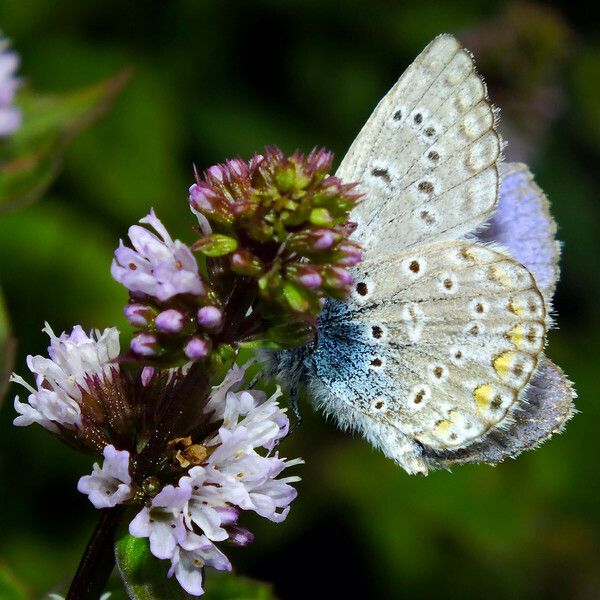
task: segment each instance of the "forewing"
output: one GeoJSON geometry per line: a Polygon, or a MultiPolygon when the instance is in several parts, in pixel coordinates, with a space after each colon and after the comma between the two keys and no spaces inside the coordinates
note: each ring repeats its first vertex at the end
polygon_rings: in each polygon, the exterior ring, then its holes
{"type": "Polygon", "coordinates": [[[451,35],[441,35],[429,44],[377,106],[341,163],[336,174],[345,181],[358,181],[365,200],[351,213],[358,226],[354,237],[363,245],[366,258],[385,255],[419,243],[455,239],[475,229],[489,218],[496,204],[498,187],[498,164],[502,146],[495,128],[495,112],[487,96],[486,86],[476,71],[471,54],[451,35]]]}
{"type": "Polygon", "coordinates": [[[490,247],[465,241],[457,241],[424,246],[382,259],[363,262],[357,275],[353,302],[332,304],[321,323],[319,348],[314,355],[316,374],[340,406],[344,402],[375,422],[385,423],[430,449],[443,450],[463,447],[483,437],[486,433],[507,423],[514,408],[522,401],[524,390],[536,368],[545,341],[546,317],[543,299],[530,273],[511,257],[490,247]]]}
{"type": "Polygon", "coordinates": [[[550,213],[549,203],[544,193],[535,182],[533,176],[526,165],[519,163],[502,164],[501,173],[501,180],[498,206],[487,228],[477,236],[483,241],[496,241],[509,250],[510,254],[533,273],[539,288],[549,303],[554,291],[559,273],[558,262],[561,248],[556,240],[556,224],[550,213]]]}
{"type": "Polygon", "coordinates": [[[543,356],[539,367],[525,393],[524,400],[514,412],[512,421],[507,427],[496,429],[479,441],[464,448],[452,451],[433,452],[426,448],[425,455],[426,461],[433,466],[448,468],[456,464],[473,463],[485,463],[496,464],[508,458],[514,458],[524,451],[535,448],[553,435],[562,431],[565,425],[575,413],[574,401],[576,394],[572,385],[560,368],[543,356]]]}

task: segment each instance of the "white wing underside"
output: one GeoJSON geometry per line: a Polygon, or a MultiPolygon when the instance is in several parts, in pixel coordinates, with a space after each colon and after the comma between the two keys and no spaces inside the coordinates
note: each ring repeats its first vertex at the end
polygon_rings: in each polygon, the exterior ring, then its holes
{"type": "Polygon", "coordinates": [[[443,452],[464,448],[511,423],[511,415],[521,402],[541,356],[546,334],[546,307],[530,272],[499,249],[465,240],[493,214],[497,203],[502,142],[495,128],[496,114],[470,54],[450,35],[441,35],[426,47],[376,108],[335,173],[345,181],[359,181],[364,198],[350,218],[358,224],[353,237],[364,247],[364,261],[357,269],[355,294],[341,311],[330,310],[322,331],[333,340],[331,347],[318,349],[312,361],[318,378],[312,383],[318,402],[344,426],[357,429],[409,472],[428,472],[422,448],[443,452]]]}
{"type": "Polygon", "coordinates": [[[371,441],[409,470],[425,470],[424,465],[408,468],[405,462],[407,440],[414,440],[434,450],[444,450],[464,447],[506,421],[513,408],[522,398],[525,388],[536,368],[546,334],[544,302],[530,273],[510,257],[489,247],[464,240],[423,246],[378,260],[364,261],[356,275],[356,290],[353,300],[339,316],[332,312],[325,326],[329,332],[336,332],[336,349],[342,360],[339,365],[316,351],[315,358],[319,377],[336,399],[335,411],[343,422],[346,414],[369,437],[377,429],[379,438],[371,441]]]}
{"type": "Polygon", "coordinates": [[[455,239],[474,230],[490,216],[497,202],[498,168],[502,144],[494,127],[495,111],[488,99],[485,83],[476,72],[472,57],[451,35],[441,35],[427,46],[378,105],[347,153],[336,174],[345,181],[360,181],[364,200],[351,214],[358,227],[353,237],[364,246],[365,258],[379,257],[419,243],[455,239]]]}

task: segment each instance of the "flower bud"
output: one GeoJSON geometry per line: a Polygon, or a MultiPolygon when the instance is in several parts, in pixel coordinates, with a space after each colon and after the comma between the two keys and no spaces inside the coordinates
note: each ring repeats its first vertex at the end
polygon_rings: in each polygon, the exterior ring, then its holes
{"type": "Polygon", "coordinates": [[[213,330],[218,328],[222,325],[223,315],[221,310],[215,306],[204,306],[198,310],[196,318],[199,325],[205,329],[209,330],[213,330]]]}
{"type": "Polygon", "coordinates": [[[141,332],[134,336],[130,345],[132,351],[136,354],[147,357],[155,356],[160,353],[160,348],[158,339],[155,335],[145,332],[141,332]]]}
{"type": "Polygon", "coordinates": [[[142,370],[140,376],[141,383],[145,387],[150,383],[156,372],[155,367],[145,366],[142,370]]]}
{"type": "Polygon", "coordinates": [[[124,313],[126,318],[130,324],[136,327],[144,327],[148,325],[151,320],[155,317],[157,311],[153,307],[137,303],[130,303],[124,307],[124,313]]]}
{"type": "Polygon", "coordinates": [[[346,269],[341,267],[331,266],[326,270],[325,283],[328,287],[335,289],[344,289],[349,287],[353,281],[351,273],[346,269]]]}
{"type": "Polygon", "coordinates": [[[178,310],[174,309],[167,309],[156,316],[155,323],[157,329],[165,333],[177,333],[181,331],[185,324],[186,318],[184,314],[178,310]]]}
{"type": "Polygon", "coordinates": [[[231,267],[233,271],[239,274],[251,276],[259,275],[263,269],[261,261],[258,258],[248,251],[244,249],[240,249],[231,255],[230,262],[231,260],[231,267]]]}
{"type": "Polygon", "coordinates": [[[191,360],[195,360],[207,357],[210,353],[211,349],[211,340],[205,337],[196,336],[190,339],[185,345],[184,350],[185,355],[191,360]]]}
{"type": "Polygon", "coordinates": [[[227,255],[236,250],[238,245],[237,240],[229,236],[218,234],[213,234],[205,236],[193,244],[192,249],[199,251],[210,257],[218,257],[227,255]]]}
{"type": "Polygon", "coordinates": [[[333,224],[333,219],[329,211],[325,208],[314,208],[310,214],[310,222],[315,225],[322,226],[327,226],[333,224]]]}
{"type": "Polygon", "coordinates": [[[237,546],[246,546],[250,544],[254,541],[254,536],[248,529],[234,525],[229,527],[228,526],[229,539],[231,543],[237,546]]]}
{"type": "Polygon", "coordinates": [[[346,266],[353,266],[359,263],[362,259],[362,253],[360,247],[356,244],[351,242],[347,242],[339,246],[338,251],[340,253],[339,264],[346,266]]]}

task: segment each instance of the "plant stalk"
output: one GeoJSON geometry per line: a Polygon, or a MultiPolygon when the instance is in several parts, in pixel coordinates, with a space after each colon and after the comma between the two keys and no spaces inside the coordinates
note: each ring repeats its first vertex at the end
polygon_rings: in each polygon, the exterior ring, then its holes
{"type": "Polygon", "coordinates": [[[101,510],[100,519],[87,545],[66,597],[66,600],[98,600],[105,588],[115,564],[114,545],[115,533],[119,524],[121,516],[125,509],[124,505],[118,505],[113,508],[101,510]]]}

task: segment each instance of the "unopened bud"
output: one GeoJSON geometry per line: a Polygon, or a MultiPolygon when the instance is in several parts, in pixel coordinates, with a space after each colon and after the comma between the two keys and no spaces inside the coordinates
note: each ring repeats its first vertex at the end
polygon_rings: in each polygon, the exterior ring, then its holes
{"type": "Polygon", "coordinates": [[[211,347],[211,343],[208,338],[198,337],[193,337],[186,344],[184,350],[185,355],[191,360],[196,360],[202,358],[204,358],[210,354],[211,347]]]}
{"type": "Polygon", "coordinates": [[[146,332],[142,332],[133,337],[130,347],[133,352],[141,356],[155,356],[160,352],[159,343],[157,337],[154,335],[146,332]]]}
{"type": "Polygon", "coordinates": [[[231,267],[234,272],[244,275],[255,276],[262,272],[262,265],[259,259],[248,251],[244,249],[240,249],[231,255],[231,267]]]}
{"type": "Polygon", "coordinates": [[[178,310],[174,309],[169,309],[158,314],[155,320],[155,324],[158,330],[167,333],[177,333],[181,331],[185,324],[186,318],[184,314],[178,310]]]}
{"type": "Polygon", "coordinates": [[[126,318],[130,324],[136,327],[146,327],[154,317],[157,311],[153,307],[137,303],[126,304],[124,308],[124,313],[126,318]]]}
{"type": "Polygon", "coordinates": [[[227,255],[236,250],[238,244],[236,239],[222,234],[211,234],[202,238],[193,244],[192,249],[199,251],[210,257],[218,257],[227,255]]]}
{"type": "Polygon", "coordinates": [[[223,317],[221,310],[215,306],[206,306],[199,309],[197,313],[197,321],[200,326],[206,329],[210,330],[219,328],[221,326],[223,317]]]}

